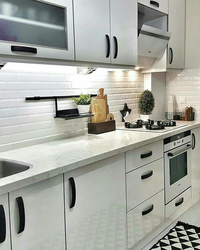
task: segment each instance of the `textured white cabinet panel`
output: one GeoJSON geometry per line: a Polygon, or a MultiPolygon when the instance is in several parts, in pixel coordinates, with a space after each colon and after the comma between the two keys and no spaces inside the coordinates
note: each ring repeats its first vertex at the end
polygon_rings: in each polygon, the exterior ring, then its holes
{"type": "Polygon", "coordinates": [[[175,212],[182,206],[186,204],[192,197],[192,193],[191,193],[192,191],[190,187],[189,189],[188,189],[184,192],[169,203],[165,206],[165,208],[166,218],[167,218],[175,212]]]}
{"type": "Polygon", "coordinates": [[[65,234],[64,211],[63,186],[63,175],[58,176],[15,191],[11,192],[9,197],[10,201],[11,230],[12,240],[12,250],[65,250],[65,234]],[[17,197],[22,197],[23,199],[25,210],[25,229],[22,233],[18,234],[19,224],[19,211],[16,200],[17,197]]]}
{"type": "Polygon", "coordinates": [[[137,45],[138,33],[137,29],[138,29],[137,25],[138,19],[137,0],[111,0],[110,8],[111,22],[111,42],[112,46],[111,53],[111,64],[132,65],[137,65],[137,45]],[[117,39],[118,50],[118,54],[116,54],[116,48],[115,39],[117,39]]]}
{"type": "Polygon", "coordinates": [[[66,222],[67,228],[67,250],[123,250],[127,249],[126,243],[127,239],[126,230],[126,209],[125,186],[125,163],[123,154],[118,156],[109,158],[105,160],[92,164],[65,174],[66,206],[66,214],[67,218],[66,222]],[[70,209],[72,191],[69,180],[73,176],[76,187],[76,202],[74,207],[70,209]]]}
{"type": "Polygon", "coordinates": [[[164,219],[164,191],[161,191],[161,192],[151,198],[134,209],[130,211],[127,215],[128,231],[128,248],[129,248],[133,247],[136,243],[149,233],[161,223],[164,219]],[[146,211],[153,207],[153,210],[149,213],[145,215],[142,215],[142,212],[146,211]]]}
{"type": "Polygon", "coordinates": [[[171,37],[169,41],[168,48],[168,54],[169,52],[168,61],[168,68],[174,68],[181,69],[185,68],[185,25],[186,19],[185,21],[186,11],[186,5],[185,0],[169,0],[169,32],[171,32],[171,37]],[[171,60],[171,54],[170,47],[173,51],[173,59],[171,64],[169,64],[169,60],[171,60]]]}
{"type": "Polygon", "coordinates": [[[103,1],[95,0],[74,0],[74,16],[75,36],[75,40],[76,60],[81,61],[86,61],[104,63],[110,63],[110,56],[106,58],[108,46],[106,39],[106,35],[110,36],[109,4],[109,0],[101,0],[103,1]]]}
{"type": "Polygon", "coordinates": [[[164,173],[163,158],[135,170],[126,174],[127,184],[127,211],[128,211],[139,205],[139,204],[148,199],[152,196],[164,189],[164,173]],[[149,178],[143,179],[141,178],[145,178],[145,175],[151,175],[149,178]]]}
{"type": "MultiPolygon", "coordinates": [[[[4,194],[6,195],[1,195],[0,198],[0,206],[3,206],[4,211],[5,215],[6,225],[6,237],[4,242],[0,243],[0,250],[11,250],[10,239],[10,232],[9,215],[8,198],[8,194],[4,194]]],[[[2,221],[0,221],[0,227],[2,227],[2,221]]]]}
{"type": "Polygon", "coordinates": [[[162,12],[168,14],[169,10],[169,6],[167,5],[169,5],[168,0],[157,0],[153,1],[147,0],[138,0],[138,4],[139,3],[152,8],[162,12]],[[157,2],[159,5],[159,7],[158,7],[154,4],[153,3],[153,2],[157,2]]]}
{"type": "Polygon", "coordinates": [[[152,143],[144,146],[127,152],[126,155],[126,172],[128,172],[142,166],[143,165],[147,164],[160,158],[163,157],[163,141],[157,141],[159,142],[152,143]],[[147,154],[151,154],[143,159],[142,156],[147,154]]]}

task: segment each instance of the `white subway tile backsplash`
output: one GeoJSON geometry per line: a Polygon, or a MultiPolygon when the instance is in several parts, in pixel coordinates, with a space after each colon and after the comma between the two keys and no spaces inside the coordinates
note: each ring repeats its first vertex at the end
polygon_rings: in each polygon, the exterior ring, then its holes
{"type": "MultiPolygon", "coordinates": [[[[121,121],[121,113],[119,112],[123,107],[126,102],[132,110],[133,119],[138,117],[138,97],[143,88],[143,75],[138,72],[129,71],[125,72],[119,71],[114,72],[103,69],[99,69],[90,75],[77,75],[75,67],[50,66],[42,65],[12,64],[8,64],[0,73],[0,150],[7,150],[11,148],[15,148],[19,146],[30,145],[55,138],[68,137],[87,132],[87,128],[88,118],[83,119],[71,120],[66,121],[61,119],[54,119],[55,113],[55,105],[53,100],[41,101],[25,101],[25,97],[38,96],[71,95],[88,94],[97,94],[99,88],[104,88],[105,92],[108,96],[108,102],[110,110],[115,116],[116,121],[121,121]]],[[[76,108],[76,106],[72,100],[59,101],[59,109],[76,108]]],[[[200,81],[196,79],[194,86],[199,86],[200,81]]],[[[188,81],[188,74],[184,75],[188,81]]],[[[192,78],[190,74],[189,78],[192,78]]]]}
{"type": "MultiPolygon", "coordinates": [[[[177,73],[167,73],[166,79],[167,79],[166,89],[167,97],[171,94],[175,95],[177,98],[176,97],[177,105],[177,110],[180,111],[184,110],[185,106],[193,106],[195,113],[195,120],[200,121],[200,97],[199,99],[200,93],[200,69],[186,69],[181,72],[177,73]],[[184,98],[185,102],[181,102],[184,98]]],[[[167,106],[166,109],[167,111],[167,106]]]]}

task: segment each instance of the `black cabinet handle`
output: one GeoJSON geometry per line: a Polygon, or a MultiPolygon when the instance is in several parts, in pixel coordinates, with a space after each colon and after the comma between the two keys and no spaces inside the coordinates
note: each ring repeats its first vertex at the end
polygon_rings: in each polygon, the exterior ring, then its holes
{"type": "Polygon", "coordinates": [[[24,231],[25,227],[25,210],[24,203],[22,197],[17,197],[19,198],[16,198],[17,203],[19,212],[19,227],[18,234],[22,233],[24,231]]]}
{"type": "Polygon", "coordinates": [[[37,49],[32,47],[18,46],[11,46],[11,51],[14,52],[22,52],[26,53],[37,54],[37,49]]]}
{"type": "Polygon", "coordinates": [[[192,133],[192,150],[194,150],[196,146],[196,138],[194,133],[192,133]]]}
{"type": "Polygon", "coordinates": [[[6,237],[6,220],[5,213],[3,205],[0,205],[0,243],[3,243],[5,241],[6,237]]]}
{"type": "Polygon", "coordinates": [[[113,37],[115,46],[115,50],[114,59],[116,59],[118,55],[118,41],[116,37],[114,35],[113,37]]]}
{"type": "Polygon", "coordinates": [[[105,37],[106,35],[107,47],[107,51],[106,58],[109,58],[110,56],[110,39],[108,35],[106,33],[105,37]]]}
{"type": "Polygon", "coordinates": [[[181,205],[184,201],[184,198],[181,198],[181,200],[179,202],[175,203],[176,208],[177,207],[181,205]]]}
{"type": "Polygon", "coordinates": [[[151,155],[152,157],[153,152],[151,151],[144,154],[141,154],[140,158],[141,156],[141,159],[150,157],[151,155]]]}
{"type": "Polygon", "coordinates": [[[149,178],[153,175],[153,171],[150,171],[150,172],[141,176],[142,181],[143,180],[149,178]]]}
{"type": "Polygon", "coordinates": [[[155,1],[150,1],[150,4],[153,5],[154,5],[159,8],[159,3],[155,1]]]}
{"type": "Polygon", "coordinates": [[[152,212],[154,208],[154,206],[153,204],[150,208],[144,211],[142,211],[142,216],[146,215],[152,212]]]}
{"type": "Polygon", "coordinates": [[[72,196],[72,200],[70,205],[70,209],[74,207],[76,203],[76,188],[75,181],[73,177],[72,177],[68,179],[70,180],[69,181],[71,186],[72,196]]]}
{"type": "Polygon", "coordinates": [[[170,59],[169,64],[172,64],[173,60],[173,50],[170,46],[169,51],[170,49],[170,59]]]}

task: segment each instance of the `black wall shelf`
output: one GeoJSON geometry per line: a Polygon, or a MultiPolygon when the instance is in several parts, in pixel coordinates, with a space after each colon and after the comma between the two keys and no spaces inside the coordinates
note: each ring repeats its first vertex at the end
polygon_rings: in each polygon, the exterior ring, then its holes
{"type": "MultiPolygon", "coordinates": [[[[93,114],[89,112],[90,113],[79,113],[78,109],[74,109],[58,110],[58,100],[61,99],[70,99],[74,97],[78,98],[81,95],[71,95],[69,96],[47,96],[41,97],[43,96],[26,97],[25,100],[28,101],[34,101],[49,100],[53,100],[55,101],[55,105],[56,113],[55,118],[59,118],[67,120],[74,119],[90,117],[94,116],[93,115],[93,114]]],[[[98,95],[91,94],[90,96],[92,97],[96,97],[98,95]]]]}

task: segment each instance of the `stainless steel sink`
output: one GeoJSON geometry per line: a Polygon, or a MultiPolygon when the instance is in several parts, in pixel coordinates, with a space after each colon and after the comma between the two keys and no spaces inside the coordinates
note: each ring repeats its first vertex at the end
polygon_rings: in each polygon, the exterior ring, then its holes
{"type": "Polygon", "coordinates": [[[0,159],[0,178],[2,178],[10,176],[27,170],[31,168],[32,166],[28,164],[21,162],[5,159],[0,159]]]}

